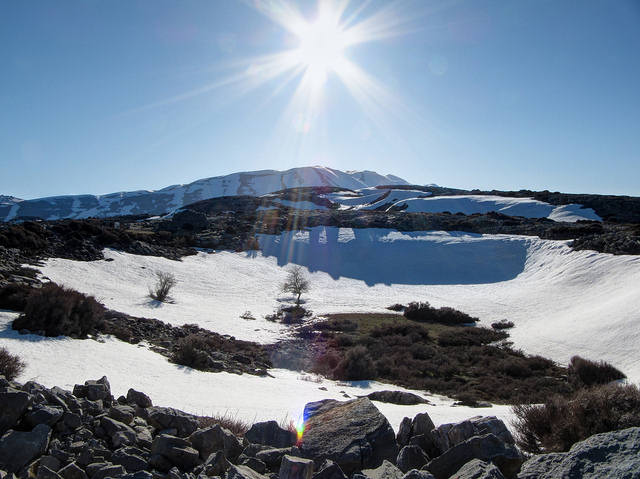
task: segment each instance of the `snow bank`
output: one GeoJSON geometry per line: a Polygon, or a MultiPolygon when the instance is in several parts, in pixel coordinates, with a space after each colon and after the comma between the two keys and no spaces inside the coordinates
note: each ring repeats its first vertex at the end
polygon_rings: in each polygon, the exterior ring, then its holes
{"type": "Polygon", "coordinates": [[[162,356],[147,349],[110,338],[100,342],[93,340],[75,340],[63,337],[49,338],[33,335],[21,335],[11,329],[10,324],[17,314],[0,311],[0,346],[6,347],[11,353],[19,355],[27,364],[26,370],[18,379],[23,382],[34,380],[48,387],[58,386],[71,390],[75,384],[107,375],[115,396],[124,395],[130,387],[143,391],[151,397],[155,405],[175,407],[191,413],[202,415],[227,414],[250,423],[266,420],[300,419],[305,403],[329,398],[345,400],[345,392],[350,398],[368,394],[374,391],[390,389],[414,392],[430,400],[434,405],[403,406],[374,402],[396,430],[404,416],[412,417],[419,412],[428,412],[436,424],[458,421],[478,414],[498,416],[506,421],[511,417],[508,406],[476,409],[452,406],[451,400],[376,382],[339,383],[323,379],[321,383],[304,380],[307,375],[287,370],[270,370],[274,378],[224,373],[207,373],[172,364],[162,356]]]}
{"type": "Polygon", "coordinates": [[[390,304],[427,300],[435,306],[451,306],[478,317],[485,326],[499,319],[509,319],[517,325],[510,332],[516,347],[566,363],[573,354],[610,361],[637,382],[640,378],[640,354],[636,351],[640,338],[640,287],[640,256],[616,256],[588,251],[572,251],[565,242],[510,235],[476,235],[463,233],[431,232],[401,233],[391,230],[318,228],[305,232],[259,237],[265,253],[201,253],[178,262],[160,258],[138,256],[108,250],[104,253],[111,261],[81,262],[51,258],[41,269],[44,275],[55,281],[96,296],[109,307],[138,316],[154,317],[175,324],[194,323],[217,332],[259,342],[272,342],[287,331],[280,325],[268,322],[262,317],[292,298],[280,295],[279,286],[286,276],[286,264],[297,263],[307,268],[312,290],[303,297],[307,306],[317,314],[344,312],[385,311],[390,304]],[[152,283],[154,270],[172,271],[179,281],[174,293],[177,302],[157,307],[146,298],[148,284],[152,283]],[[251,311],[258,320],[248,321],[238,318],[246,309],[251,311]]]}

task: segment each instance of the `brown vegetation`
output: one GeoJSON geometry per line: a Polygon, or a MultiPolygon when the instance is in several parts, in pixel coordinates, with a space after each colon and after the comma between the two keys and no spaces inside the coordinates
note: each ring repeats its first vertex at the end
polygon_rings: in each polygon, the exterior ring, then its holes
{"type": "Polygon", "coordinates": [[[26,365],[18,356],[11,354],[5,347],[0,347],[0,375],[4,376],[7,380],[11,381],[21,374],[26,366],[26,365]]]}

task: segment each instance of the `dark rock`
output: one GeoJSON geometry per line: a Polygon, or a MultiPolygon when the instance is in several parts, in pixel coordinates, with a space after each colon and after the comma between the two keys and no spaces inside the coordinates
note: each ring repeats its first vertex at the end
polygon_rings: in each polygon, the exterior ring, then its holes
{"type": "Polygon", "coordinates": [[[75,385],[72,394],[79,398],[85,398],[91,401],[101,400],[105,402],[110,403],[112,399],[110,385],[105,375],[100,380],[87,380],[84,385],[75,385]]]}
{"type": "Polygon", "coordinates": [[[371,402],[367,397],[343,402],[328,400],[310,403],[305,406],[305,430],[301,445],[301,451],[305,457],[313,458],[317,465],[326,459],[334,460],[346,474],[350,474],[357,470],[379,467],[384,459],[394,461],[398,452],[398,448],[393,430],[387,420],[371,402]]]}
{"type": "Polygon", "coordinates": [[[58,473],[63,479],[87,479],[87,476],[84,470],[78,466],[75,462],[71,462],[71,463],[59,470],[58,473]]]}
{"type": "Polygon", "coordinates": [[[111,462],[119,465],[123,466],[126,472],[130,473],[137,472],[143,470],[147,467],[147,461],[140,456],[140,455],[129,452],[126,448],[122,448],[114,452],[114,453],[111,457],[111,462]]]}
{"type": "MultiPolygon", "coordinates": [[[[108,463],[100,464],[102,465],[90,474],[91,479],[99,479],[114,478],[118,478],[125,474],[124,468],[120,465],[115,465],[108,463]]],[[[89,466],[86,471],[89,472],[89,466]]]]}
{"type": "Polygon", "coordinates": [[[429,458],[420,447],[413,445],[408,445],[403,447],[398,455],[397,461],[396,463],[398,468],[404,473],[405,473],[413,469],[420,469],[428,462],[429,458]]]}
{"type": "Polygon", "coordinates": [[[276,448],[283,448],[293,446],[296,442],[296,436],[292,432],[280,427],[276,421],[267,421],[253,424],[251,428],[245,434],[245,438],[251,443],[267,445],[276,448]]]}
{"type": "Polygon", "coordinates": [[[430,433],[436,446],[441,453],[454,446],[472,437],[488,434],[493,434],[507,444],[515,444],[514,438],[501,420],[493,416],[484,417],[482,416],[477,416],[458,423],[441,424],[430,433]]]}
{"type": "Polygon", "coordinates": [[[634,427],[626,429],[597,434],[573,445],[567,453],[554,453],[534,456],[525,462],[519,474],[517,479],[531,479],[582,478],[586,479],[607,478],[623,478],[636,479],[640,478],[640,427],[634,427]]]}
{"type": "Polygon", "coordinates": [[[474,458],[487,462],[493,462],[507,478],[514,478],[523,461],[523,457],[514,445],[505,443],[493,434],[487,434],[483,436],[475,436],[449,449],[441,455],[432,460],[427,464],[426,469],[438,479],[447,479],[465,464],[474,458]]]}
{"type": "Polygon", "coordinates": [[[300,451],[297,447],[293,446],[288,448],[273,448],[260,451],[256,454],[256,458],[260,460],[265,463],[267,467],[273,469],[277,469],[280,465],[282,460],[285,455],[290,455],[298,457],[301,455],[300,451]]]}
{"type": "Polygon", "coordinates": [[[256,454],[261,451],[272,449],[274,448],[272,447],[260,444],[255,444],[249,443],[243,450],[242,454],[246,456],[252,457],[256,457],[256,454]]]}
{"type": "Polygon", "coordinates": [[[45,424],[52,427],[59,421],[63,414],[63,408],[55,407],[44,405],[39,405],[34,408],[24,416],[24,423],[30,428],[32,428],[39,424],[45,424]]]}
{"type": "Polygon", "coordinates": [[[268,479],[267,476],[260,474],[252,469],[246,466],[239,465],[237,466],[231,465],[226,475],[226,479],[268,479]]]}
{"type": "Polygon", "coordinates": [[[3,391],[0,391],[0,435],[5,433],[9,429],[16,425],[21,416],[23,415],[32,402],[32,396],[25,392],[16,390],[12,388],[7,388],[3,391]]]}
{"type": "Polygon", "coordinates": [[[51,434],[51,428],[44,424],[40,424],[29,432],[14,431],[12,430],[3,435],[0,439],[0,467],[12,472],[16,472],[29,463],[44,454],[48,446],[51,434]]]}
{"type": "Polygon", "coordinates": [[[366,469],[362,470],[362,474],[369,479],[402,479],[403,472],[390,462],[385,459],[382,464],[378,467],[374,469],[366,469]]]}
{"type": "Polygon", "coordinates": [[[135,415],[135,411],[132,407],[124,405],[115,405],[110,408],[108,412],[108,416],[115,420],[127,425],[130,425],[133,421],[135,415]]]}
{"type": "Polygon", "coordinates": [[[260,474],[264,474],[267,468],[264,462],[254,457],[245,456],[241,455],[238,459],[238,464],[249,467],[260,474]]]}
{"type": "Polygon", "coordinates": [[[125,474],[125,475],[121,476],[121,479],[153,479],[154,477],[152,473],[147,471],[137,471],[139,472],[125,474]]]}
{"type": "Polygon", "coordinates": [[[185,439],[164,434],[156,436],[152,444],[151,453],[155,455],[160,455],[166,458],[174,465],[184,471],[191,470],[200,463],[199,454],[197,450],[191,447],[191,444],[185,439]]]}
{"type": "Polygon", "coordinates": [[[100,420],[100,425],[109,437],[114,447],[117,448],[124,445],[132,445],[136,443],[136,433],[132,428],[107,416],[103,416],[100,420]]]}
{"type": "Polygon", "coordinates": [[[425,470],[420,470],[414,469],[409,471],[404,475],[402,479],[435,479],[433,475],[427,471],[425,470]]]}
{"type": "Polygon", "coordinates": [[[314,466],[313,460],[285,455],[282,459],[281,465],[279,471],[279,479],[311,479],[313,474],[314,466]]]}
{"type": "Polygon", "coordinates": [[[153,406],[151,399],[145,393],[137,391],[133,389],[129,389],[126,398],[128,403],[137,405],[142,408],[147,408],[153,406]]]}
{"type": "Polygon", "coordinates": [[[401,447],[405,445],[415,445],[419,447],[430,457],[434,457],[440,454],[440,450],[434,443],[431,432],[435,427],[428,413],[419,413],[411,420],[408,418],[404,418],[400,426],[398,433],[398,442],[401,447]]]}
{"type": "Polygon", "coordinates": [[[45,466],[52,470],[52,471],[56,472],[60,469],[61,465],[60,460],[55,457],[51,455],[41,456],[38,462],[38,467],[45,466]]]}
{"type": "Polygon", "coordinates": [[[347,477],[339,466],[331,460],[328,459],[323,462],[318,471],[314,474],[312,479],[347,479],[347,477]]]}
{"type": "Polygon", "coordinates": [[[168,472],[174,465],[165,457],[159,454],[152,454],[149,459],[148,464],[151,469],[155,469],[164,472],[168,472]]]}
{"type": "Polygon", "coordinates": [[[47,466],[40,464],[38,467],[36,478],[39,479],[61,479],[61,476],[56,472],[47,467],[47,466]]]}
{"type": "Polygon", "coordinates": [[[152,407],[147,409],[148,415],[147,421],[152,426],[159,430],[175,428],[179,437],[187,437],[198,429],[198,422],[195,417],[179,410],[171,408],[157,407],[152,407]]]}
{"type": "Polygon", "coordinates": [[[505,479],[504,476],[495,465],[476,459],[468,462],[451,477],[455,479],[505,479]]]}
{"type": "Polygon", "coordinates": [[[398,432],[396,437],[399,447],[403,447],[406,446],[411,438],[411,432],[412,420],[408,417],[404,417],[400,424],[398,432]]]}
{"type": "Polygon", "coordinates": [[[377,391],[369,394],[367,396],[370,400],[401,405],[407,405],[428,404],[429,401],[413,393],[401,391],[377,391]]]}
{"type": "Polygon", "coordinates": [[[194,448],[198,450],[202,459],[206,459],[213,453],[219,451],[223,451],[227,459],[233,460],[241,454],[242,450],[242,446],[236,437],[229,431],[216,424],[210,427],[203,429],[199,429],[189,436],[189,440],[194,448]]]}
{"type": "Polygon", "coordinates": [[[61,422],[67,430],[75,430],[82,426],[82,419],[80,415],[72,412],[66,412],[62,415],[61,422]]]}
{"type": "Polygon", "coordinates": [[[229,468],[229,464],[225,456],[223,451],[219,451],[209,455],[206,460],[203,466],[203,472],[208,476],[222,476],[227,469],[229,468]]]}

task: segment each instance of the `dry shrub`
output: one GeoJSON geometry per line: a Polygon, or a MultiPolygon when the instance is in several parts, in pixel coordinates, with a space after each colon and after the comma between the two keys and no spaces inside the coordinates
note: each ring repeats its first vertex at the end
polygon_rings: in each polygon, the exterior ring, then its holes
{"type": "Polygon", "coordinates": [[[640,425],[640,391],[636,385],[617,385],[613,384],[579,390],[570,400],[556,395],[541,405],[522,405],[514,406],[513,411],[516,418],[513,423],[518,444],[524,450],[531,453],[568,451],[574,443],[596,434],[640,425]]]}
{"type": "Polygon", "coordinates": [[[511,321],[505,320],[501,320],[493,323],[492,322],[491,327],[496,330],[501,330],[513,328],[515,324],[511,321]]]}
{"type": "Polygon", "coordinates": [[[626,375],[610,364],[603,361],[593,361],[577,356],[573,356],[570,361],[568,371],[571,379],[585,386],[590,386],[610,383],[610,382],[626,378],[626,375]]]}
{"type": "Polygon", "coordinates": [[[178,340],[172,355],[172,360],[174,363],[200,370],[206,370],[210,368],[212,361],[208,352],[212,350],[212,344],[208,339],[197,334],[191,334],[178,340]]]}
{"type": "Polygon", "coordinates": [[[172,289],[177,283],[177,281],[172,273],[157,271],[156,274],[156,282],[154,286],[149,289],[149,297],[160,302],[164,302],[169,300],[169,294],[172,289]]]}
{"type": "Polygon", "coordinates": [[[401,304],[397,303],[394,304],[386,308],[387,309],[391,311],[399,312],[404,310],[405,308],[405,306],[401,304]]]}
{"type": "Polygon", "coordinates": [[[6,348],[2,347],[0,349],[0,375],[3,375],[7,380],[11,381],[13,380],[22,373],[26,365],[18,356],[11,354],[6,348]]]}
{"type": "Polygon", "coordinates": [[[14,321],[12,328],[18,330],[25,329],[35,332],[41,331],[47,336],[54,336],[65,335],[73,337],[83,338],[94,331],[102,321],[104,313],[104,308],[95,298],[53,283],[49,283],[34,291],[28,296],[23,314],[14,321]]]}
{"type": "Polygon", "coordinates": [[[26,304],[28,295],[32,292],[32,288],[26,285],[12,283],[0,288],[0,309],[6,309],[14,311],[24,311],[26,304]]]}
{"type": "Polygon", "coordinates": [[[355,346],[347,351],[343,359],[340,363],[337,368],[339,379],[352,380],[360,380],[375,379],[377,375],[376,366],[367,350],[364,346],[355,346]]]}
{"type": "Polygon", "coordinates": [[[404,316],[408,319],[420,322],[433,322],[450,325],[475,323],[479,320],[467,314],[449,307],[434,308],[427,302],[411,302],[404,310],[404,316]]]}
{"type": "Polygon", "coordinates": [[[228,430],[238,437],[243,437],[249,428],[249,424],[245,421],[237,417],[227,413],[223,414],[224,415],[217,414],[213,416],[200,416],[197,418],[200,428],[207,428],[215,425],[219,425],[223,428],[228,430]]]}

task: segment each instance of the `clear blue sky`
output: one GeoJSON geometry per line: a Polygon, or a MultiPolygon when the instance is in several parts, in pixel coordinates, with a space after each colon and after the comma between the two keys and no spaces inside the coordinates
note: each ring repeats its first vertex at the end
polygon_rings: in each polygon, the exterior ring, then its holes
{"type": "MultiPolygon", "coordinates": [[[[368,74],[380,89],[363,86],[364,102],[331,68],[310,113],[292,99],[303,75],[262,79],[255,58],[297,47],[301,40],[261,11],[259,0],[237,2],[230,0],[87,0],[37,1],[0,1],[0,193],[26,198],[55,195],[151,189],[239,171],[320,164],[346,170],[368,169],[395,174],[414,182],[469,188],[532,189],[640,195],[640,0],[431,1],[371,2],[362,11],[358,0],[349,3],[344,18],[354,14],[351,25],[374,15],[375,21],[391,23],[391,35],[346,47],[343,56],[368,74]]],[[[311,23],[315,13],[315,0],[293,3],[311,23]]]]}

